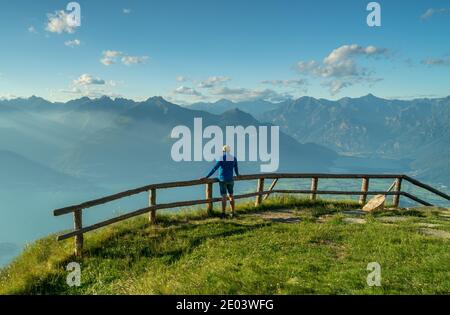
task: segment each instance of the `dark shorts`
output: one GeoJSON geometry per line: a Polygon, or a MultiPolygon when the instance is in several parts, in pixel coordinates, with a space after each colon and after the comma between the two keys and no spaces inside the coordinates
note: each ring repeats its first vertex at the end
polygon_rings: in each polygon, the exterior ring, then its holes
{"type": "Polygon", "coordinates": [[[233,195],[234,189],[234,181],[220,181],[219,184],[220,190],[220,194],[223,196],[228,194],[229,195],[233,195]]]}

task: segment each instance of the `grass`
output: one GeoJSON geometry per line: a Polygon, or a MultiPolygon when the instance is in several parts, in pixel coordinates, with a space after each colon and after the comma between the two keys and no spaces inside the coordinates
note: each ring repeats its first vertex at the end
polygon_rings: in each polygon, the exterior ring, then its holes
{"type": "Polygon", "coordinates": [[[81,258],[72,257],[73,239],[56,243],[54,235],[42,239],[27,247],[21,255],[0,272],[0,294],[450,294],[450,248],[448,240],[423,235],[419,232],[418,224],[428,223],[439,224],[441,230],[450,231],[450,222],[439,216],[439,211],[427,209],[388,211],[365,216],[366,224],[347,224],[341,211],[359,208],[356,203],[349,201],[315,201],[282,196],[273,196],[257,209],[249,203],[239,205],[239,218],[220,220],[216,215],[208,218],[202,209],[158,216],[158,226],[150,226],[145,216],[129,220],[85,235],[85,255],[81,258]],[[295,223],[284,223],[265,220],[257,213],[275,209],[294,209],[294,215],[301,220],[295,223]],[[70,287],[65,283],[68,272],[64,269],[72,260],[80,263],[82,272],[81,287],[70,287]],[[366,269],[369,262],[378,262],[382,269],[382,286],[370,288],[365,281],[369,273],[366,269]],[[392,223],[380,222],[378,216],[405,216],[409,220],[392,223]]]}

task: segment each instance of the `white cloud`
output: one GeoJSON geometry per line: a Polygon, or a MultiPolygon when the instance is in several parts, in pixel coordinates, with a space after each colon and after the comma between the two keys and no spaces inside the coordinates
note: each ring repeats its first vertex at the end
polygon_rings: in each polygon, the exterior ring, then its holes
{"type": "Polygon", "coordinates": [[[445,57],[447,58],[430,58],[422,60],[422,64],[430,66],[449,66],[450,64],[450,57],[445,57]]]}
{"type": "Polygon", "coordinates": [[[122,55],[122,52],[118,51],[111,50],[107,50],[103,52],[103,56],[106,58],[114,58],[119,56],[122,55]]]}
{"type": "Polygon", "coordinates": [[[27,28],[28,32],[33,33],[35,33],[36,35],[37,31],[34,26],[30,26],[27,28]]]}
{"type": "Polygon", "coordinates": [[[441,14],[446,13],[450,11],[450,7],[446,7],[448,8],[430,8],[425,11],[420,17],[420,19],[425,20],[429,19],[430,18],[434,15],[437,14],[441,14]]]}
{"type": "Polygon", "coordinates": [[[131,9],[124,8],[123,11],[124,14],[130,14],[131,13],[131,9]]]}
{"type": "Polygon", "coordinates": [[[110,50],[103,51],[101,60],[99,61],[106,66],[113,65],[111,64],[115,64],[120,60],[125,65],[129,66],[130,65],[141,64],[146,63],[149,58],[148,56],[133,56],[127,55],[120,51],[111,50],[110,50]]]}
{"type": "Polygon", "coordinates": [[[76,87],[73,87],[69,89],[61,89],[58,91],[64,93],[69,94],[82,94],[82,90],[80,88],[76,87]]]}
{"type": "MultiPolygon", "coordinates": [[[[118,83],[116,81],[110,80],[106,82],[107,85],[112,87],[116,87],[118,83]]],[[[124,81],[120,82],[123,83],[123,82],[124,81]]]]}
{"type": "Polygon", "coordinates": [[[188,78],[184,76],[180,75],[176,77],[176,81],[179,82],[184,82],[188,81],[188,78]]]}
{"type": "Polygon", "coordinates": [[[314,60],[306,61],[301,61],[296,64],[295,69],[301,74],[324,79],[329,81],[322,84],[328,86],[331,94],[335,94],[340,92],[344,88],[355,84],[364,82],[371,83],[375,82],[379,80],[372,77],[372,72],[363,67],[359,66],[355,60],[359,57],[373,58],[380,57],[388,57],[388,53],[387,49],[370,46],[365,47],[354,44],[350,45],[344,45],[335,49],[320,62],[314,60]]]}
{"type": "Polygon", "coordinates": [[[116,82],[111,80],[109,81],[96,77],[86,73],[81,75],[80,77],[72,81],[72,83],[69,88],[59,90],[61,93],[74,95],[79,96],[87,96],[91,98],[95,98],[103,96],[115,97],[119,97],[120,95],[110,90],[118,85],[116,82]]]}
{"type": "Polygon", "coordinates": [[[9,100],[18,98],[18,96],[14,94],[6,93],[8,94],[1,94],[0,96],[0,100],[9,100]]]}
{"type": "Polygon", "coordinates": [[[372,56],[386,54],[387,50],[383,48],[378,48],[374,46],[370,46],[364,47],[354,44],[350,45],[344,45],[335,49],[324,59],[323,63],[329,65],[334,65],[340,62],[345,61],[350,59],[350,57],[359,55],[366,56],[372,56]]]}
{"type": "Polygon", "coordinates": [[[212,76],[205,80],[200,82],[198,85],[199,88],[213,88],[226,82],[230,81],[230,78],[225,76],[212,76]]]}
{"type": "Polygon", "coordinates": [[[103,65],[108,66],[116,63],[113,59],[107,58],[102,58],[100,61],[103,65]]]}
{"type": "Polygon", "coordinates": [[[280,93],[275,91],[271,89],[257,89],[235,88],[223,87],[219,87],[211,90],[211,94],[221,97],[224,97],[230,100],[235,101],[239,101],[264,100],[276,102],[284,101],[293,97],[287,93],[280,93]]]}
{"type": "Polygon", "coordinates": [[[330,81],[323,82],[322,85],[329,88],[330,94],[334,96],[335,95],[339,93],[343,89],[354,85],[363,83],[368,84],[369,87],[371,87],[376,83],[381,81],[384,79],[379,78],[367,77],[363,78],[359,77],[352,77],[354,78],[350,78],[334,79],[330,81]]]}
{"type": "Polygon", "coordinates": [[[76,87],[72,87],[74,88],[66,89],[60,89],[59,92],[66,94],[75,95],[73,96],[80,97],[99,98],[103,96],[107,96],[111,98],[115,98],[124,97],[120,94],[109,91],[101,89],[93,89],[88,87],[84,87],[83,89],[76,87]]]}
{"type": "Polygon", "coordinates": [[[73,40],[65,41],[65,43],[64,44],[69,47],[73,47],[78,46],[82,43],[81,42],[79,39],[75,39],[73,40]]]}
{"type": "Polygon", "coordinates": [[[187,95],[194,96],[202,96],[202,94],[196,90],[192,88],[184,86],[181,86],[177,88],[172,92],[175,94],[187,95]]]}
{"type": "Polygon", "coordinates": [[[146,61],[150,58],[147,56],[123,56],[121,59],[121,60],[124,65],[128,65],[141,64],[146,63],[146,61]]]}
{"type": "Polygon", "coordinates": [[[88,74],[82,74],[79,78],[73,81],[73,84],[77,86],[96,85],[105,85],[106,83],[106,81],[102,79],[93,77],[92,75],[88,74]]]}
{"type": "Polygon", "coordinates": [[[345,81],[337,79],[338,80],[333,80],[325,83],[322,85],[329,87],[329,90],[332,95],[334,95],[338,93],[344,88],[354,85],[354,82],[353,82],[349,80],[345,81]]]}
{"type": "Polygon", "coordinates": [[[99,61],[106,66],[108,66],[116,63],[117,57],[118,57],[123,54],[121,53],[123,52],[112,50],[103,51],[101,60],[99,61]]]}
{"type": "Polygon", "coordinates": [[[48,19],[46,27],[47,32],[56,33],[60,34],[65,32],[68,33],[74,33],[76,29],[77,26],[72,24],[70,21],[70,15],[65,12],[66,11],[61,10],[59,11],[54,12],[56,13],[51,13],[47,14],[48,19]]]}
{"type": "Polygon", "coordinates": [[[260,82],[263,84],[284,87],[289,87],[293,86],[294,87],[299,86],[303,86],[307,84],[307,80],[305,79],[289,79],[287,80],[265,80],[260,82]]]}

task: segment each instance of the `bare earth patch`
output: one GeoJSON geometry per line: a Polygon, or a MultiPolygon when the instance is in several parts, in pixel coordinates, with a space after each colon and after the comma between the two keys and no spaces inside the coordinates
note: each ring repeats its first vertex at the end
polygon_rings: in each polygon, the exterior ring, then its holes
{"type": "Polygon", "coordinates": [[[333,215],[325,215],[318,217],[317,220],[318,223],[325,223],[332,219],[333,217],[333,215]]]}
{"type": "Polygon", "coordinates": [[[384,217],[380,217],[376,219],[384,223],[392,223],[403,222],[409,220],[410,218],[402,216],[388,216],[384,217]]]}
{"type": "Polygon", "coordinates": [[[431,236],[446,239],[450,239],[450,232],[428,228],[422,228],[418,230],[424,235],[431,236]]]}
{"type": "Polygon", "coordinates": [[[423,223],[418,223],[417,225],[424,228],[435,228],[440,226],[439,224],[423,223]]]}
{"type": "Polygon", "coordinates": [[[358,218],[347,217],[349,218],[343,218],[342,221],[348,223],[361,224],[365,224],[368,222],[364,219],[358,218]]]}
{"type": "Polygon", "coordinates": [[[293,223],[300,222],[300,218],[296,215],[294,210],[291,210],[287,209],[285,210],[271,211],[258,214],[253,214],[265,220],[266,220],[274,222],[287,223],[293,223]]]}
{"type": "Polygon", "coordinates": [[[345,211],[342,211],[342,214],[347,215],[366,215],[367,213],[367,212],[360,210],[349,210],[345,211]]]}

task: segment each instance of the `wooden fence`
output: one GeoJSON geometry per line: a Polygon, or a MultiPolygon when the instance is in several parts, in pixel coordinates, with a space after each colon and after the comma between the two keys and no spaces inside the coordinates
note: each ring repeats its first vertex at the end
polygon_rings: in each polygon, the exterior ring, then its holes
{"type": "MultiPolygon", "coordinates": [[[[58,236],[56,240],[63,240],[68,238],[75,237],[75,255],[81,255],[83,247],[83,237],[84,233],[149,212],[149,219],[152,224],[156,223],[156,210],[206,204],[208,214],[212,212],[214,202],[220,202],[223,198],[213,198],[213,183],[217,182],[217,179],[203,179],[195,180],[153,184],[129,190],[79,204],[57,209],[53,212],[55,216],[73,213],[74,223],[74,229],[70,232],[58,236]],[[149,206],[88,226],[83,226],[82,218],[83,210],[126,197],[139,194],[145,192],[149,192],[149,206]],[[192,186],[205,185],[205,199],[194,200],[157,204],[157,190],[192,186]]],[[[450,201],[449,195],[406,175],[392,174],[320,174],[274,173],[272,174],[258,174],[235,177],[235,181],[257,180],[256,192],[236,195],[234,199],[256,197],[255,206],[259,206],[271,193],[288,194],[308,194],[311,200],[315,200],[318,195],[354,195],[359,196],[359,204],[364,205],[369,195],[386,195],[393,196],[393,206],[398,207],[401,195],[427,207],[433,205],[409,193],[402,191],[402,182],[406,181],[416,186],[450,201]],[[361,191],[346,191],[322,190],[318,189],[319,179],[361,179],[361,191]],[[311,186],[310,190],[274,189],[279,179],[311,179],[311,186]],[[369,183],[371,179],[392,179],[393,183],[389,191],[369,191],[369,183]],[[265,180],[273,180],[268,190],[264,190],[265,180]]]]}

